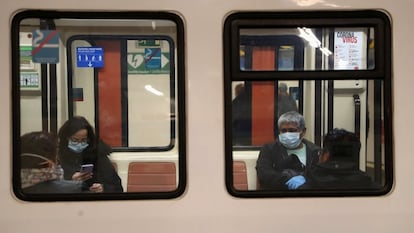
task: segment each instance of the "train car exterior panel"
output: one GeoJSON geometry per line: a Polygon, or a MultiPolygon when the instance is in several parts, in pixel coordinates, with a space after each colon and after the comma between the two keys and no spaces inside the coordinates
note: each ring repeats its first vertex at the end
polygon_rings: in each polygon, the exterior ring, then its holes
{"type": "MultiPolygon", "coordinates": [[[[414,212],[411,198],[414,193],[412,185],[412,166],[414,158],[411,154],[411,132],[414,128],[411,124],[412,109],[411,100],[414,96],[412,89],[414,82],[411,77],[411,56],[414,52],[411,41],[414,34],[409,26],[414,19],[412,12],[413,2],[406,0],[391,1],[380,0],[375,2],[331,0],[279,0],[270,2],[265,0],[251,1],[162,1],[141,2],[126,0],[114,2],[82,1],[60,2],[44,0],[34,2],[28,1],[15,2],[8,0],[3,5],[0,17],[0,32],[4,35],[0,67],[3,72],[3,84],[0,88],[0,104],[3,108],[1,115],[0,126],[3,130],[0,135],[3,154],[0,159],[1,198],[0,229],[4,233],[25,232],[69,232],[78,231],[103,232],[126,231],[159,232],[251,232],[255,231],[270,232],[278,231],[291,232],[412,232],[414,212]],[[185,41],[185,54],[186,140],[186,181],[184,193],[177,198],[167,199],[119,200],[30,202],[21,200],[13,193],[13,144],[12,109],[13,99],[18,97],[12,95],[11,22],[16,13],[26,9],[32,9],[93,12],[98,11],[130,11],[167,12],[176,14],[184,21],[185,41]],[[385,12],[391,20],[392,46],[388,59],[392,60],[392,130],[393,138],[393,187],[387,194],[378,196],[328,197],[265,197],[243,198],[232,196],[226,188],[225,137],[225,122],[223,46],[223,30],[226,18],[233,13],[249,11],[262,12],[310,12],[319,10],[342,11],[377,10],[385,12]]],[[[139,152],[116,151],[111,157],[116,164],[125,190],[128,177],[127,171],[130,161],[169,161],[179,165],[175,148],[167,153],[158,153],[142,156],[139,152]]],[[[236,158],[246,161],[248,173],[247,180],[249,190],[256,190],[256,166],[257,151],[240,152],[236,158]]],[[[22,122],[30,123],[30,106],[36,112],[39,108],[29,98],[22,114],[22,122]]],[[[22,125],[28,132],[41,122],[22,125]]],[[[63,66],[59,72],[63,77],[67,72],[63,66]]],[[[352,98],[348,96],[340,101],[350,102],[352,98]]],[[[62,93],[61,101],[65,102],[66,93],[62,93]]],[[[372,142],[368,140],[367,147],[372,149],[372,142]]],[[[305,108],[315,108],[310,102],[305,108]]],[[[309,89],[307,95],[312,95],[314,90],[309,89]]],[[[367,100],[361,101],[369,101],[372,96],[367,95],[367,100]]],[[[63,116],[66,110],[59,109],[63,116]]]]}

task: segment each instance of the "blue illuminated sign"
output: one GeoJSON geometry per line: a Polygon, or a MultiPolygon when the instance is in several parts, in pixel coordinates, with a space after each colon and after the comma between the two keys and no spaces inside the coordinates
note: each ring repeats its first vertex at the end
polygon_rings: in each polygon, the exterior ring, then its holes
{"type": "Polygon", "coordinates": [[[104,52],[102,47],[77,47],[76,50],[77,63],[77,67],[82,68],[80,67],[89,68],[99,68],[104,66],[104,52]]]}

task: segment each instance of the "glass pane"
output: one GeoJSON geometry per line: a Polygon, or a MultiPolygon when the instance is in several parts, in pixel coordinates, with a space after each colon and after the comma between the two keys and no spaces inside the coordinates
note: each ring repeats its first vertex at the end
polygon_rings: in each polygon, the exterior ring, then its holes
{"type": "Polygon", "coordinates": [[[274,124],[276,118],[284,113],[290,111],[299,111],[299,107],[302,100],[299,81],[290,81],[268,82],[232,82],[232,111],[233,145],[238,147],[255,146],[260,146],[262,140],[266,140],[265,138],[273,139],[277,130],[274,124]]]}
{"type": "Polygon", "coordinates": [[[182,48],[177,48],[183,39],[181,19],[171,14],[130,14],[61,12],[57,18],[56,12],[45,12],[40,19],[36,13],[29,11],[17,16],[13,25],[16,30],[14,53],[18,52],[18,70],[14,70],[15,94],[14,126],[16,158],[14,184],[20,198],[27,200],[39,199],[54,200],[71,199],[75,196],[60,194],[76,194],[77,198],[91,194],[107,194],[88,197],[94,199],[119,199],[118,195],[123,195],[127,198],[145,198],[176,197],[183,192],[185,185],[182,171],[185,157],[185,144],[177,132],[185,132],[178,120],[184,109],[184,101],[177,93],[183,90],[183,79],[177,68],[182,66],[182,48]],[[42,197],[36,194],[54,194],[42,197]]]}
{"type": "Polygon", "coordinates": [[[113,119],[109,121],[100,121],[98,130],[102,138],[114,147],[166,148],[173,146],[174,133],[172,125],[174,121],[173,117],[176,110],[174,101],[175,97],[174,77],[170,74],[170,55],[173,49],[169,40],[156,37],[123,36],[118,38],[101,35],[89,35],[86,40],[81,40],[78,35],[69,45],[72,51],[72,70],[69,74],[72,81],[73,105],[73,114],[87,116],[87,119],[95,119],[96,106],[99,110],[99,118],[113,119]],[[96,75],[93,69],[87,69],[77,66],[78,61],[75,55],[80,48],[85,49],[93,46],[89,43],[99,45],[107,51],[119,50],[127,55],[121,58],[117,56],[115,60],[107,58],[105,62],[113,68],[109,72],[124,72],[126,76],[119,75],[117,78],[104,69],[100,69],[96,75]],[[102,93],[95,107],[95,93],[102,93]],[[122,63],[127,64],[127,71],[121,71],[122,63]],[[122,115],[126,115],[128,120],[123,122],[122,115]],[[152,132],[149,134],[141,134],[136,132],[152,132]],[[128,135],[123,135],[123,131],[127,131],[128,135]],[[122,129],[126,126],[132,130],[122,129]]]}
{"type": "Polygon", "coordinates": [[[344,28],[340,27],[328,28],[316,28],[299,27],[295,28],[245,29],[240,29],[240,66],[242,71],[291,71],[314,70],[365,70],[374,69],[375,65],[374,54],[374,29],[369,27],[356,27],[344,28]]]}
{"type": "Polygon", "coordinates": [[[258,81],[246,82],[236,81],[232,82],[233,89],[232,112],[232,161],[238,165],[233,165],[234,179],[234,188],[240,190],[268,190],[279,191],[295,189],[304,190],[344,190],[377,189],[381,188],[385,181],[384,171],[385,159],[382,128],[377,122],[382,122],[384,113],[380,112],[383,108],[383,82],[359,79],[343,81],[341,80],[316,82],[312,81],[285,81],[272,82],[268,81],[258,81]],[[287,183],[288,179],[300,175],[306,176],[306,183],[295,188],[289,187],[287,183]],[[237,169],[241,163],[246,167],[249,184],[241,186],[237,169]],[[303,117],[303,125],[297,121],[296,117],[303,117]],[[298,134],[299,142],[293,137],[294,133],[298,134]],[[292,161],[292,154],[299,159],[292,161]],[[304,168],[313,167],[308,170],[304,168]]]}
{"type": "Polygon", "coordinates": [[[369,11],[329,12],[239,12],[229,15],[224,24],[224,53],[225,117],[226,185],[231,194],[238,197],[324,196],[344,196],[383,195],[391,190],[393,181],[392,166],[391,84],[391,63],[389,59],[391,48],[390,20],[383,12],[369,11]]]}
{"type": "Polygon", "coordinates": [[[172,49],[168,40],[158,40],[154,42],[157,47],[149,47],[142,43],[148,43],[150,40],[128,40],[128,63],[129,67],[128,78],[128,86],[134,92],[129,92],[128,100],[131,105],[129,113],[130,127],[135,130],[129,133],[129,145],[136,147],[167,147],[173,144],[174,134],[173,129],[175,109],[175,81],[170,74],[171,70],[169,64],[172,53],[172,49]],[[151,134],[140,134],[136,132],[151,132],[151,134]],[[150,58],[153,62],[149,62],[145,63],[150,58]],[[147,71],[144,71],[145,64],[147,71]]]}

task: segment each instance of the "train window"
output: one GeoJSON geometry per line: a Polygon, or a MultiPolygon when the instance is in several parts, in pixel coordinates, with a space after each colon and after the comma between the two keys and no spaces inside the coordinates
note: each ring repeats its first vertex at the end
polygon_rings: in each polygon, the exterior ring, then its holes
{"type": "Polygon", "coordinates": [[[13,130],[13,186],[15,195],[23,200],[35,201],[85,200],[138,199],[173,198],[180,196],[185,191],[186,179],[184,68],[184,31],[182,19],[173,13],[163,12],[70,12],[29,10],[17,13],[12,20],[13,130]]]}
{"type": "Polygon", "coordinates": [[[318,12],[237,12],[228,16],[224,24],[224,59],[226,186],[230,194],[239,197],[339,196],[385,195],[392,189],[393,173],[391,102],[391,31],[388,15],[378,11],[322,11],[318,12]]]}

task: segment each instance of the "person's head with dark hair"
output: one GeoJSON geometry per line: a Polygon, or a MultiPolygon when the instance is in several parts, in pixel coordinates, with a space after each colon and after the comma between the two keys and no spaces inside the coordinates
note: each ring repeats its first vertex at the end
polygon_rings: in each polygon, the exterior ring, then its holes
{"type": "Polygon", "coordinates": [[[56,137],[52,134],[47,132],[37,131],[25,134],[21,136],[21,173],[21,184],[22,188],[26,188],[31,187],[37,184],[51,180],[55,180],[59,176],[57,176],[55,167],[56,157],[56,137]]]}
{"type": "Polygon", "coordinates": [[[342,129],[335,128],[326,134],[324,138],[323,143],[324,152],[322,157],[321,162],[332,161],[350,162],[357,163],[359,159],[359,152],[361,147],[361,143],[359,138],[356,134],[346,130],[342,129]]]}
{"type": "Polygon", "coordinates": [[[47,167],[56,162],[57,142],[55,135],[47,132],[39,131],[27,133],[21,136],[21,157],[22,155],[21,164],[21,168],[42,168],[47,167]]]}
{"type": "Polygon", "coordinates": [[[79,153],[88,148],[95,148],[96,144],[96,139],[93,127],[84,117],[80,116],[75,116],[64,123],[60,129],[58,134],[59,138],[59,150],[65,149],[67,147],[75,152],[79,153]]]}
{"type": "Polygon", "coordinates": [[[82,184],[79,182],[75,182],[64,180],[62,176],[63,174],[61,168],[56,165],[57,155],[57,137],[52,133],[40,131],[27,133],[21,136],[21,155],[21,167],[20,171],[21,187],[24,193],[77,193],[82,191],[82,184]]]}
{"type": "Polygon", "coordinates": [[[316,164],[310,172],[310,186],[316,189],[343,190],[362,189],[378,187],[369,175],[360,170],[360,165],[359,156],[361,145],[360,139],[355,133],[342,129],[335,128],[325,135],[323,143],[323,154],[321,155],[319,163],[316,164]]]}
{"type": "Polygon", "coordinates": [[[58,133],[59,139],[59,146],[58,150],[59,156],[59,161],[64,171],[64,176],[66,180],[82,181],[85,189],[94,192],[122,192],[123,190],[120,179],[108,157],[112,151],[111,147],[97,137],[91,124],[83,116],[76,116],[69,119],[63,124],[58,133]],[[83,164],[93,168],[91,170],[86,171],[82,169],[83,164]]]}
{"type": "Polygon", "coordinates": [[[235,96],[239,96],[244,90],[244,84],[240,83],[236,85],[235,88],[235,96]]]}

